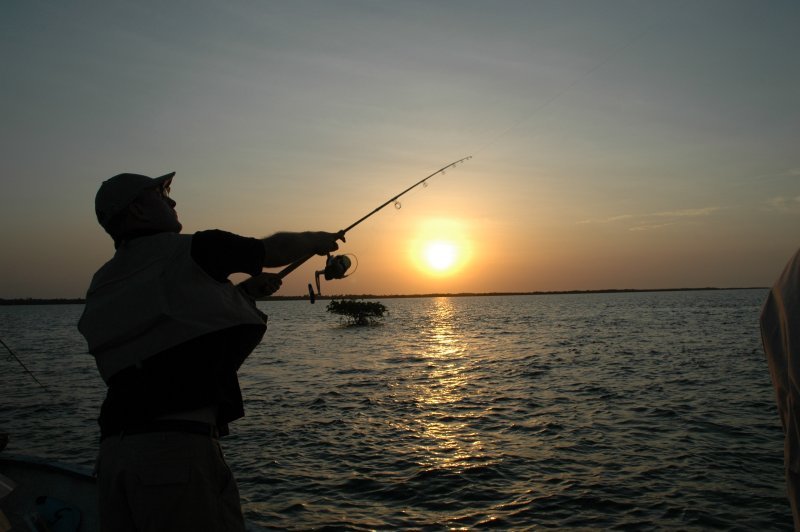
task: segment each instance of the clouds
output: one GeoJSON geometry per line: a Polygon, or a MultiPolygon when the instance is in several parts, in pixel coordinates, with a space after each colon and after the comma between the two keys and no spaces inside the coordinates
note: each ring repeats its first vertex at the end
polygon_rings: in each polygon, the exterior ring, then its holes
{"type": "Polygon", "coordinates": [[[577,222],[579,224],[619,224],[623,226],[629,231],[646,231],[659,229],[677,224],[694,223],[700,218],[706,218],[721,210],[721,207],[713,206],[694,208],[639,214],[624,214],[603,218],[588,219],[577,222]]]}
{"type": "Polygon", "coordinates": [[[800,167],[794,166],[775,173],[761,175],[756,178],[762,187],[770,188],[773,195],[763,202],[763,206],[769,211],[780,213],[796,214],[800,213],[800,167]]]}
{"type": "Polygon", "coordinates": [[[800,178],[800,167],[792,167],[776,172],[767,174],[763,174],[755,177],[754,179],[763,181],[766,180],[781,180],[790,179],[794,181],[798,178],[800,178]]]}
{"type": "Polygon", "coordinates": [[[768,209],[775,211],[786,213],[800,213],[800,195],[792,197],[788,196],[780,196],[771,198],[765,202],[768,209]]]}

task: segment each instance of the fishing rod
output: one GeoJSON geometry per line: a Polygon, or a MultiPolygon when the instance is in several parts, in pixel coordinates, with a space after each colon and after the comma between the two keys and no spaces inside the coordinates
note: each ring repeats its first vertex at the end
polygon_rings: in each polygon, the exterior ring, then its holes
{"type": "Polygon", "coordinates": [[[22,361],[6,343],[0,338],[0,343],[19,364],[23,368],[25,372],[29,374],[37,384],[45,390],[49,392],[49,389],[40,382],[37,378],[26,366],[22,361]]]}
{"type": "MultiPolygon", "coordinates": [[[[339,238],[344,242],[346,233],[393,202],[396,208],[401,208],[399,198],[420,185],[426,185],[429,179],[472,158],[472,156],[468,156],[451,163],[437,170],[386,201],[345,228],[338,232],[339,238]]],[[[317,295],[321,295],[320,291],[319,276],[324,274],[326,280],[346,278],[351,262],[347,255],[331,256],[329,253],[325,269],[315,272],[317,295]]],[[[277,274],[281,279],[315,256],[311,254],[291,263],[277,274]]],[[[309,282],[309,294],[311,302],[315,302],[313,286],[309,282]]]]}

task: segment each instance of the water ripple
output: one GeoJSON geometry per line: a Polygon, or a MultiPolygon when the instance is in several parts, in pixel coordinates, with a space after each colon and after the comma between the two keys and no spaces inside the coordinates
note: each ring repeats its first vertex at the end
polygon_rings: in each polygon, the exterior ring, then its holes
{"type": "MultiPolygon", "coordinates": [[[[676,529],[791,530],[791,518],[784,492],[781,431],[757,327],[758,312],[766,291],[725,291],[384,300],[391,313],[382,328],[343,328],[320,307],[294,302],[262,303],[271,320],[268,336],[241,369],[247,414],[222,443],[238,480],[247,519],[264,530],[414,530],[571,528],[625,530],[676,529]]],[[[2,307],[2,335],[53,393],[48,397],[9,361],[1,361],[2,428],[12,433],[11,449],[91,466],[97,446],[96,412],[104,389],[74,327],[82,307],[2,307]]]]}

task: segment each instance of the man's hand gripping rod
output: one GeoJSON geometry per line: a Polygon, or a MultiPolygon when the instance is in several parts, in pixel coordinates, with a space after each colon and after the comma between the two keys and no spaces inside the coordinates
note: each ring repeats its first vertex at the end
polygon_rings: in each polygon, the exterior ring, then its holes
{"type": "MultiPolygon", "coordinates": [[[[346,233],[388,205],[397,201],[401,197],[418,186],[425,183],[430,178],[472,158],[472,156],[468,156],[451,163],[441,168],[422,179],[398,194],[392,197],[382,204],[370,212],[338,232],[339,237],[344,243],[346,233]]],[[[281,279],[315,256],[311,254],[300,259],[292,263],[287,266],[277,274],[281,279]]],[[[309,284],[309,292],[312,303],[314,302],[314,293],[311,284],[309,284]]],[[[343,277],[344,272],[341,272],[341,276],[333,278],[339,278],[343,277]]]]}

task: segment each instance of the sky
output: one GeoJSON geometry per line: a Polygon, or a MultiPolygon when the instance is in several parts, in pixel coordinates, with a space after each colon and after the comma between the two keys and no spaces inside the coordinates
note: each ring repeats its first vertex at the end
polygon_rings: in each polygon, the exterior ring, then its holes
{"type": "MultiPolygon", "coordinates": [[[[124,171],[156,176],[175,170],[172,192],[185,233],[216,228],[260,238],[278,231],[339,230],[439,168],[469,155],[473,158],[411,191],[349,232],[340,252],[350,254],[356,270],[348,278],[322,283],[323,294],[399,294],[770,286],[800,242],[800,3],[793,0],[724,0],[644,1],[632,0],[418,1],[414,0],[220,1],[75,1],[9,0],[0,5],[0,298],[82,298],[94,272],[114,254],[113,244],[97,223],[92,202],[101,181],[124,171]]],[[[319,256],[288,276],[277,295],[301,295],[325,261],[319,256]]]]}

